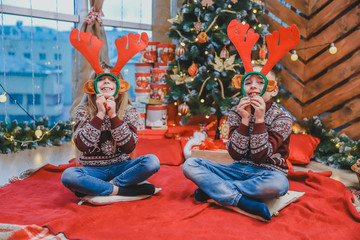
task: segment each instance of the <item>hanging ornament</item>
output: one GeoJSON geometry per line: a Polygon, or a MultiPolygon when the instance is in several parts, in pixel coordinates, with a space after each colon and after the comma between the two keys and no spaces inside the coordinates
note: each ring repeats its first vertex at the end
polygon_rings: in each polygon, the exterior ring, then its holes
{"type": "Polygon", "coordinates": [[[212,0],[202,0],[201,4],[202,4],[203,7],[209,7],[213,5],[214,3],[214,1],[212,0]]]}
{"type": "Polygon", "coordinates": [[[0,95],[0,102],[3,103],[7,101],[7,98],[6,93],[2,93],[4,94],[0,95]]]}
{"type": "Polygon", "coordinates": [[[193,62],[191,66],[188,68],[188,72],[192,78],[198,74],[198,68],[194,62],[193,62]]]}
{"type": "Polygon", "coordinates": [[[225,70],[229,71],[230,70],[235,72],[237,71],[233,68],[236,66],[240,66],[240,64],[234,64],[236,54],[235,56],[235,54],[224,60],[222,60],[216,53],[215,58],[215,64],[214,62],[210,62],[211,65],[213,65],[215,70],[219,72],[221,72],[225,70]]]}
{"type": "Polygon", "coordinates": [[[208,37],[206,33],[205,32],[201,32],[197,37],[197,41],[201,43],[205,43],[207,41],[208,37]]]}
{"type": "Polygon", "coordinates": [[[267,49],[265,45],[264,45],[260,48],[259,53],[259,57],[262,61],[263,60],[266,58],[267,53],[267,49]]]}
{"type": "Polygon", "coordinates": [[[329,50],[329,51],[331,54],[335,54],[337,51],[337,49],[334,44],[335,43],[331,43],[329,50]]]}
{"type": "Polygon", "coordinates": [[[226,44],[222,49],[220,53],[220,58],[224,58],[225,59],[229,58],[229,52],[226,47],[226,44]]]}
{"type": "Polygon", "coordinates": [[[179,57],[184,54],[185,50],[184,47],[180,46],[178,46],[175,50],[176,57],[177,56],[179,57]]]}
{"type": "Polygon", "coordinates": [[[220,119],[219,129],[220,135],[220,139],[224,141],[224,140],[228,140],[229,132],[230,128],[229,130],[228,116],[223,116],[221,120],[220,119]]]}
{"type": "Polygon", "coordinates": [[[190,112],[188,111],[190,110],[188,105],[185,103],[183,103],[179,105],[178,108],[178,112],[182,114],[186,114],[185,115],[190,112]]]}

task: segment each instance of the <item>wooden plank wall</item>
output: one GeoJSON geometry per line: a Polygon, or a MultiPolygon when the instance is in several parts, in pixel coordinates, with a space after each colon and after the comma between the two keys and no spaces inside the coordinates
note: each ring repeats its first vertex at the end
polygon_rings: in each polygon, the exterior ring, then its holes
{"type": "Polygon", "coordinates": [[[261,20],[270,25],[269,31],[278,30],[281,25],[291,25],[295,23],[298,27],[301,34],[301,40],[296,47],[299,60],[294,62],[290,60],[290,52],[279,61],[284,67],[280,73],[280,82],[291,94],[290,98],[282,101],[282,105],[300,122],[305,118],[316,116],[321,117],[327,129],[334,129],[346,134],[354,140],[360,139],[360,13],[360,0],[264,0],[266,13],[261,20]],[[338,50],[333,56],[328,50],[330,43],[334,43],[338,50]]]}

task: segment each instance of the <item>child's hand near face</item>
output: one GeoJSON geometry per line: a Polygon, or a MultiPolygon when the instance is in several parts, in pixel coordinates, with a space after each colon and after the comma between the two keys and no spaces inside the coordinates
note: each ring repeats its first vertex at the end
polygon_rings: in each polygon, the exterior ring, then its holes
{"type": "Polygon", "coordinates": [[[266,106],[265,102],[263,98],[257,95],[257,96],[252,97],[250,103],[251,105],[254,109],[255,110],[254,115],[255,119],[255,123],[260,123],[264,122],[264,121],[266,106]]]}
{"type": "Polygon", "coordinates": [[[116,115],[116,105],[115,98],[113,97],[109,97],[108,99],[107,97],[105,104],[106,104],[106,108],[108,116],[111,118],[115,117],[116,115]]]}
{"type": "Polygon", "coordinates": [[[250,118],[251,111],[250,106],[250,99],[249,97],[245,97],[241,99],[237,107],[237,112],[241,115],[242,119],[242,123],[248,126],[250,118]]]}
{"type": "Polygon", "coordinates": [[[104,96],[101,94],[97,94],[96,97],[96,104],[98,111],[98,113],[96,114],[99,118],[103,119],[106,114],[106,108],[105,104],[106,100],[104,96]]]}

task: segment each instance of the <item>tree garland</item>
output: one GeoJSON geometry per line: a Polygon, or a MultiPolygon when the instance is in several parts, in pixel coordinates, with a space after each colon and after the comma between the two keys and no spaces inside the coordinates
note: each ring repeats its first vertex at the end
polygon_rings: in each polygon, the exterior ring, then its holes
{"type": "Polygon", "coordinates": [[[349,169],[355,163],[357,159],[360,159],[360,141],[355,141],[351,140],[348,136],[344,134],[340,134],[333,130],[326,130],[321,119],[317,115],[310,120],[305,118],[302,126],[307,134],[309,134],[320,139],[320,143],[319,144],[314,152],[313,158],[317,161],[321,162],[334,168],[338,168],[349,169]]]}
{"type": "Polygon", "coordinates": [[[48,117],[44,117],[36,121],[19,123],[15,120],[9,124],[3,123],[5,122],[0,122],[0,153],[7,154],[14,152],[17,152],[28,149],[34,149],[38,146],[60,146],[63,142],[71,140],[72,134],[73,122],[69,121],[64,122],[60,121],[51,126],[49,124],[48,117]]]}

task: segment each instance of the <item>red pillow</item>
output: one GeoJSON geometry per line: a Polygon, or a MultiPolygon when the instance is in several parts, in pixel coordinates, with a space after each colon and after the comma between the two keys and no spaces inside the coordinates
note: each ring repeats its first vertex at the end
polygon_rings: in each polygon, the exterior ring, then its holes
{"type": "Polygon", "coordinates": [[[139,138],[135,151],[135,158],[147,154],[153,154],[157,156],[160,160],[160,164],[169,165],[181,165],[184,161],[183,146],[182,148],[180,140],[168,139],[147,139],[139,138]]]}
{"type": "Polygon", "coordinates": [[[288,160],[293,164],[307,164],[309,163],[314,151],[319,143],[320,143],[320,139],[317,138],[310,135],[302,134],[291,134],[290,136],[289,151],[289,155],[288,160]]]}

